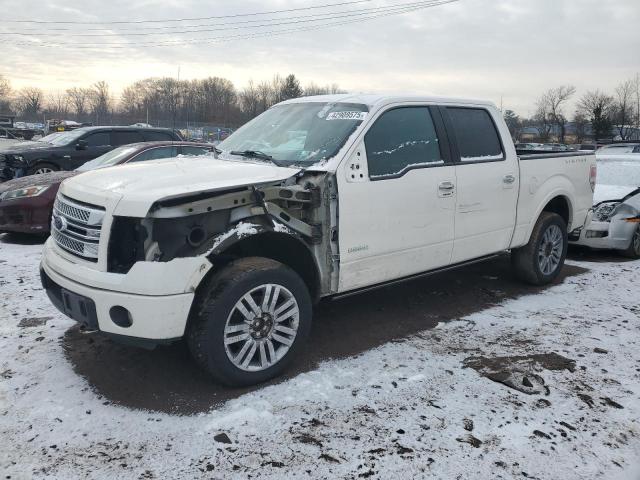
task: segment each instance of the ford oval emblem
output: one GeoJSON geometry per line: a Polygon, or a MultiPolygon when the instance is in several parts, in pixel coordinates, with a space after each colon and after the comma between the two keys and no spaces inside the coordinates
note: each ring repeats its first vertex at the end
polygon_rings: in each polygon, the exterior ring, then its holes
{"type": "Polygon", "coordinates": [[[67,224],[66,220],[62,217],[58,216],[53,217],[54,226],[58,231],[62,232],[66,230],[67,228],[67,224]]]}

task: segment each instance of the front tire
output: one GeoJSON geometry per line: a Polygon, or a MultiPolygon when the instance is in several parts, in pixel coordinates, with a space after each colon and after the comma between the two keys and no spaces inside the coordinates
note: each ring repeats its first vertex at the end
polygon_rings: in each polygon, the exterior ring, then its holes
{"type": "Polygon", "coordinates": [[[191,352],[196,362],[216,380],[229,386],[245,386],[260,383],[280,375],[299,352],[309,334],[312,318],[312,304],[308,288],[298,274],[288,267],[274,260],[258,257],[250,257],[235,260],[205,282],[199,291],[191,315],[186,337],[191,352]]]}
{"type": "Polygon", "coordinates": [[[54,172],[59,170],[59,167],[53,164],[46,162],[40,162],[31,167],[28,171],[29,175],[43,174],[48,173],[54,172]]]}
{"type": "Polygon", "coordinates": [[[568,244],[567,226],[563,218],[557,214],[549,212],[542,212],[535,225],[528,244],[523,247],[512,250],[511,255],[512,264],[515,274],[520,280],[533,285],[544,285],[553,281],[559,274],[563,267],[566,256],[568,244]]]}
{"type": "Polygon", "coordinates": [[[626,250],[622,250],[621,253],[623,256],[634,259],[640,259],[640,225],[638,225],[631,240],[630,246],[626,250]]]}

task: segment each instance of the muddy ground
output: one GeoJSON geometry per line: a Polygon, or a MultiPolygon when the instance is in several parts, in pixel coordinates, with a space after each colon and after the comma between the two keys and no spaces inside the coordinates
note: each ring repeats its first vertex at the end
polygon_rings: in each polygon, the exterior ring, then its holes
{"type": "MultiPolygon", "coordinates": [[[[323,301],[315,310],[314,323],[307,349],[285,376],[271,383],[277,383],[303,372],[314,370],[321,361],[353,356],[375,347],[435,327],[438,323],[460,318],[482,310],[503,300],[541,291],[541,288],[526,286],[514,279],[510,269],[509,258],[505,256],[479,264],[338,300],[323,301]]],[[[72,327],[64,337],[64,346],[67,357],[78,374],[82,375],[105,400],[133,408],[181,414],[204,412],[229,400],[260,387],[234,389],[213,383],[207,375],[195,367],[183,342],[157,348],[153,351],[120,345],[98,334],[85,334],[72,327]]],[[[584,269],[568,265],[555,283],[561,283],[565,277],[583,273],[584,269]]],[[[584,256],[584,251],[575,254],[584,256]]]]}

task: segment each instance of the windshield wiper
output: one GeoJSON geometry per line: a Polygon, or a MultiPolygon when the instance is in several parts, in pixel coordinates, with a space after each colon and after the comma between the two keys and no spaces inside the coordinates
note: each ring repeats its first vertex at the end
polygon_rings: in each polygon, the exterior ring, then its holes
{"type": "Polygon", "coordinates": [[[230,151],[229,154],[241,156],[247,158],[253,158],[271,161],[273,163],[278,166],[283,166],[279,162],[275,160],[272,156],[260,151],[256,150],[244,150],[240,151],[230,151]]]}

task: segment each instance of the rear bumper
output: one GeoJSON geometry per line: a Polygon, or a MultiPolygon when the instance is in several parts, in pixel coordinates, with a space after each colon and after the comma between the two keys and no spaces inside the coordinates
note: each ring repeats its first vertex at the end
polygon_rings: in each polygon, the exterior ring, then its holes
{"type": "Polygon", "coordinates": [[[47,196],[40,196],[0,201],[0,232],[31,233],[49,233],[52,207],[52,199],[47,196]]]}
{"type": "Polygon", "coordinates": [[[41,277],[44,288],[55,307],[63,313],[91,330],[98,330],[104,333],[134,340],[127,342],[145,346],[160,343],[166,343],[182,337],[184,334],[190,310],[195,294],[187,293],[154,296],[125,293],[95,288],[80,284],[56,272],[49,264],[45,255],[41,263],[41,277]],[[128,320],[123,323],[122,311],[128,320]]]}

